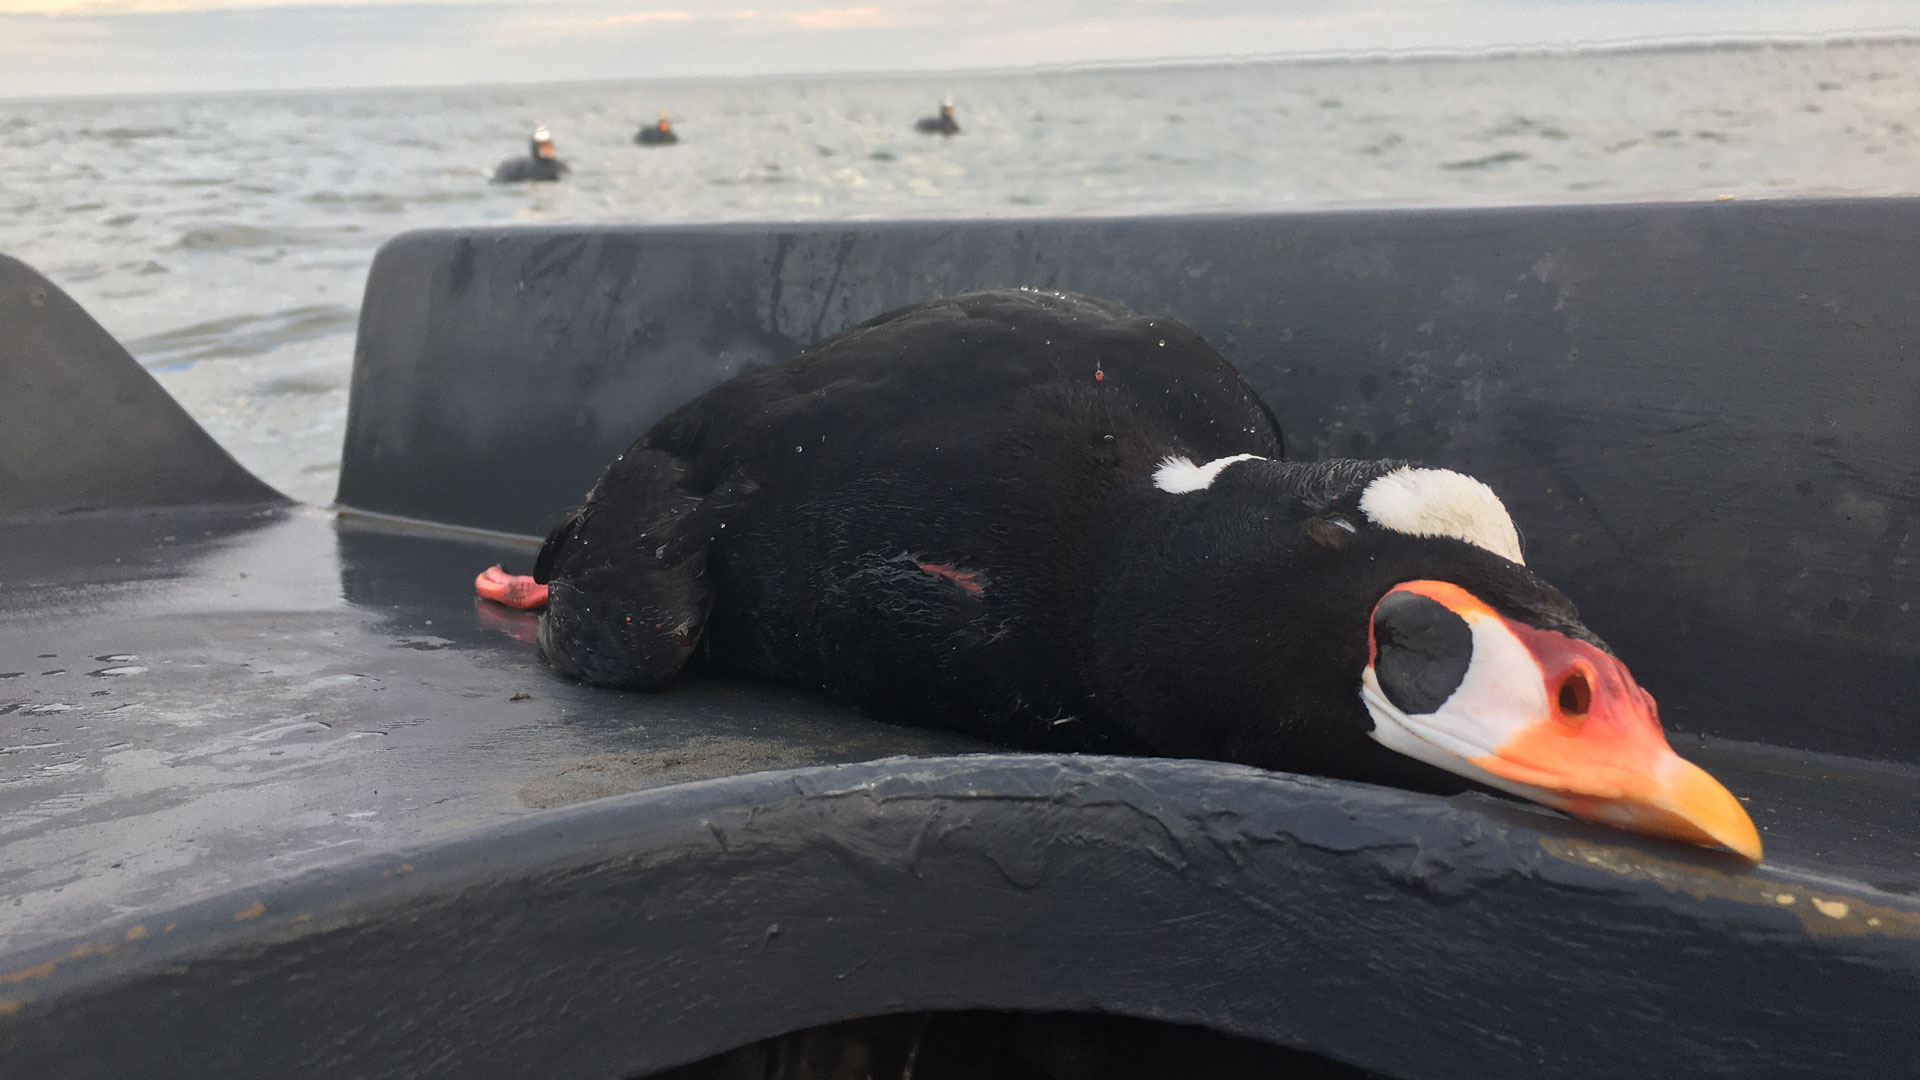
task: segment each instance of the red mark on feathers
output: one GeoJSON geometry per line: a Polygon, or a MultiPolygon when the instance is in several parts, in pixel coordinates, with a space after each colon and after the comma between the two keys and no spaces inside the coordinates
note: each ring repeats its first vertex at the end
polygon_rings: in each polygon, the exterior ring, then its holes
{"type": "Polygon", "coordinates": [[[532,610],[544,607],[548,600],[548,586],[535,582],[531,576],[506,574],[498,565],[487,568],[475,578],[475,591],[479,596],[519,610],[532,610]]]}
{"type": "Polygon", "coordinates": [[[917,563],[917,567],[924,572],[948,579],[970,594],[980,595],[984,588],[976,581],[979,571],[961,571],[947,564],[917,563]]]}
{"type": "Polygon", "coordinates": [[[1094,375],[1095,381],[1103,381],[1105,377],[1104,369],[1097,369],[1094,375]]]}

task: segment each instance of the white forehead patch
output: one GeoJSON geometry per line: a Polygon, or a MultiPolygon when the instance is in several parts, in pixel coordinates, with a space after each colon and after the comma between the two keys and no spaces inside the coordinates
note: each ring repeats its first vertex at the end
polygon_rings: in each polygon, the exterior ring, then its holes
{"type": "Polygon", "coordinates": [[[1258,455],[1241,454],[1212,460],[1203,465],[1197,465],[1186,457],[1170,456],[1161,460],[1153,475],[1154,485],[1160,490],[1171,493],[1188,493],[1208,488],[1225,468],[1234,463],[1249,460],[1265,460],[1258,455]]]}
{"type": "Polygon", "coordinates": [[[1524,565],[1518,532],[1499,497],[1478,479],[1448,470],[1407,467],[1395,470],[1372,481],[1363,492],[1359,507],[1371,522],[1394,531],[1415,536],[1444,536],[1459,539],[1524,565]]]}

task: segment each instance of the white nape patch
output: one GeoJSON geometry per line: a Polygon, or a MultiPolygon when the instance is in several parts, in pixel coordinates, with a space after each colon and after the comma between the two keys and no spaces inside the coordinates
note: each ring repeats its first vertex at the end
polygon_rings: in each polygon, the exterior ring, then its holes
{"type": "Polygon", "coordinates": [[[1201,466],[1182,456],[1170,456],[1161,460],[1153,475],[1154,486],[1168,493],[1188,493],[1208,488],[1225,468],[1234,463],[1249,460],[1265,460],[1260,455],[1242,454],[1215,459],[1201,466]]]}
{"type": "Polygon", "coordinates": [[[1361,495],[1360,508],[1370,521],[1391,530],[1414,536],[1444,536],[1458,539],[1524,565],[1518,532],[1499,497],[1478,479],[1449,470],[1405,467],[1373,480],[1361,495]]]}

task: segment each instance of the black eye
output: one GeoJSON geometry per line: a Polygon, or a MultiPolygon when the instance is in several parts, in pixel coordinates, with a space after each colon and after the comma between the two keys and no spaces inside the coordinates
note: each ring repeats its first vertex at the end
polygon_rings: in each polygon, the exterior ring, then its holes
{"type": "Polygon", "coordinates": [[[1434,713],[1449,699],[1464,678],[1472,657],[1472,631],[1464,620],[1439,602],[1413,592],[1397,591],[1382,599],[1373,614],[1373,636],[1376,653],[1374,667],[1378,681],[1387,698],[1407,715],[1434,713]]]}

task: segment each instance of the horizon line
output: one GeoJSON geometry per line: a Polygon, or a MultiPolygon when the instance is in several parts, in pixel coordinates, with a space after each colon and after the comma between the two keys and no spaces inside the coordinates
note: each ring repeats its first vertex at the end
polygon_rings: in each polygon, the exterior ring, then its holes
{"type": "MultiPolygon", "coordinates": [[[[31,94],[0,97],[0,103],[116,100],[130,98],[193,98],[463,90],[539,86],[572,87],[606,85],[900,78],[976,78],[1001,75],[1070,74],[1139,70],[1249,66],[1301,66],[1408,62],[1448,62],[1562,56],[1875,46],[1920,43],[1920,28],[1798,33],[1671,35],[1561,44],[1547,43],[1401,49],[1371,49],[1189,55],[1041,63],[1025,65],[919,69],[859,69],[839,71],[787,71],[657,77],[460,81],[205,90],[115,91],[87,94],[31,94]]],[[[54,16],[0,14],[0,19],[54,16]]]]}

